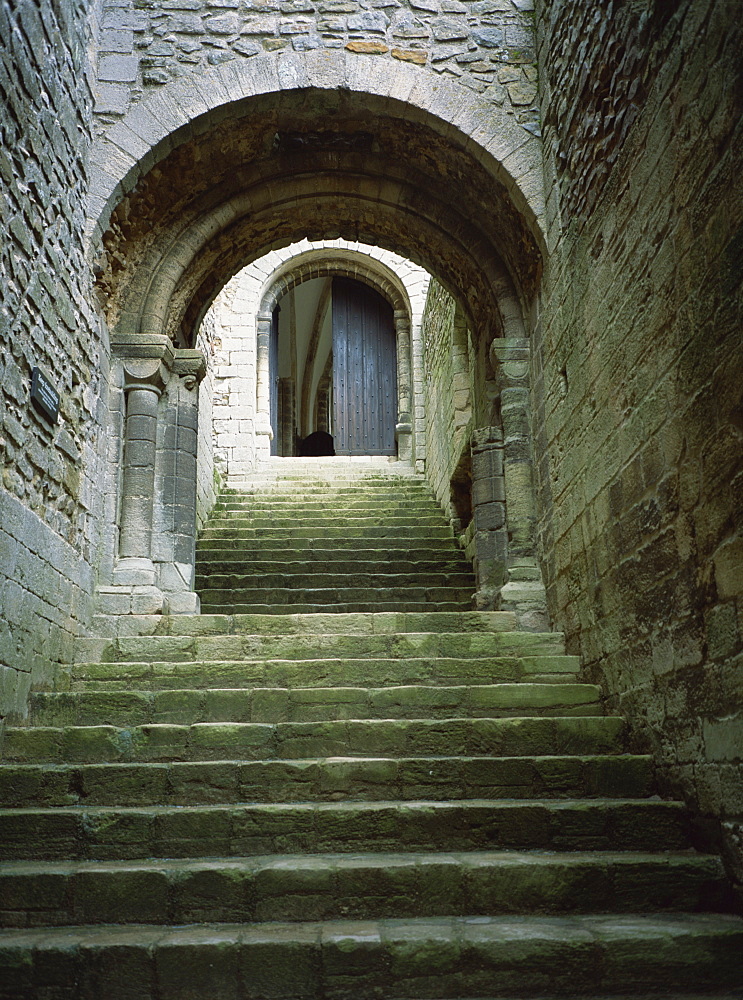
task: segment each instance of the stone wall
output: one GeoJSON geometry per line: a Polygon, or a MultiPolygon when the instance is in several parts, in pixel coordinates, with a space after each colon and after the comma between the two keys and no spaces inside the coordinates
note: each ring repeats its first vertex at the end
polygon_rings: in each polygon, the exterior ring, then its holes
{"type": "Polygon", "coordinates": [[[471,517],[470,498],[469,440],[472,428],[471,360],[469,356],[467,327],[455,300],[437,281],[431,280],[423,320],[423,341],[426,382],[426,474],[436,496],[457,532],[465,531],[471,517]]]}
{"type": "Polygon", "coordinates": [[[581,654],[587,676],[604,684],[610,707],[628,714],[639,741],[656,753],[664,791],[685,796],[709,834],[721,832],[730,863],[743,875],[743,654],[743,542],[740,536],[743,489],[743,374],[741,296],[743,143],[741,133],[743,31],[737,5],[698,0],[667,4],[571,4],[555,1],[538,4],[539,55],[542,77],[548,211],[554,255],[549,262],[536,337],[535,384],[541,542],[551,613],[566,633],[569,652],[581,654]]]}
{"type": "Polygon", "coordinates": [[[89,275],[82,248],[91,108],[88,46],[91,6],[84,0],[18,0],[12,3],[2,0],[0,7],[0,94],[0,182],[4,196],[0,203],[0,284],[3,298],[0,314],[0,627],[0,715],[24,711],[29,687],[49,683],[55,665],[69,659],[71,635],[88,622],[98,539],[95,516],[101,503],[99,451],[107,372],[98,321],[90,306],[89,275]],[[30,400],[32,369],[41,368],[60,396],[59,419],[52,423],[39,414],[30,400]]]}
{"type": "Polygon", "coordinates": [[[212,66],[235,60],[247,60],[262,52],[285,49],[299,51],[343,48],[387,60],[398,60],[431,67],[443,75],[457,80],[508,111],[528,130],[538,132],[537,97],[532,0],[371,0],[219,0],[103,0],[96,110],[104,123],[115,120],[150,90],[212,66]]]}

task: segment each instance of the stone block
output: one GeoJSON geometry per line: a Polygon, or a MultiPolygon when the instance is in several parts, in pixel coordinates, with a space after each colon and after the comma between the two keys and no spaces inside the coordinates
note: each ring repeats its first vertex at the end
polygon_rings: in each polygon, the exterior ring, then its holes
{"type": "Polygon", "coordinates": [[[100,81],[109,82],[129,83],[137,81],[138,61],[137,56],[128,56],[117,54],[101,56],[99,60],[98,76],[100,81]]]}

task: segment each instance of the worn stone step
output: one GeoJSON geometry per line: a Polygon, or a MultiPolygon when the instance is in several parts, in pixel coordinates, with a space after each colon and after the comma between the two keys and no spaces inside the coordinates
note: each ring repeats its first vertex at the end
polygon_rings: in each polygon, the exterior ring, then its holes
{"type": "Polygon", "coordinates": [[[227,660],[351,658],[358,659],[441,657],[458,659],[562,655],[563,649],[562,636],[553,633],[491,632],[380,632],[369,634],[290,632],[282,630],[286,616],[282,616],[273,635],[264,616],[260,616],[262,632],[258,634],[247,631],[255,625],[254,616],[246,614],[244,623],[237,614],[233,619],[236,634],[219,634],[120,636],[114,639],[84,640],[78,644],[78,655],[102,661],[204,661],[227,660]]]}
{"type": "Polygon", "coordinates": [[[285,538],[277,539],[275,545],[264,542],[258,552],[252,542],[241,543],[235,540],[228,541],[221,539],[207,540],[199,538],[196,544],[197,561],[243,559],[247,553],[265,562],[293,562],[300,561],[321,564],[354,561],[357,566],[368,561],[372,564],[413,566],[422,562],[439,567],[453,560],[460,564],[470,565],[461,550],[448,539],[420,543],[412,542],[408,545],[387,539],[383,543],[375,544],[373,540],[358,540],[351,553],[344,547],[337,545],[331,546],[323,539],[298,539],[293,542],[285,538]]]}
{"type": "MultiPolygon", "coordinates": [[[[257,494],[240,498],[232,497],[217,501],[212,510],[212,515],[218,517],[230,517],[234,514],[249,516],[269,516],[273,514],[284,516],[312,516],[329,513],[328,496],[312,498],[307,497],[277,496],[267,497],[257,494]]],[[[442,509],[432,497],[413,495],[406,498],[396,496],[383,499],[354,493],[344,498],[336,495],[332,499],[332,507],[340,512],[363,516],[378,515],[381,507],[394,516],[411,512],[436,515],[440,524],[443,516],[442,509]]]]}
{"type": "Polygon", "coordinates": [[[223,603],[204,600],[201,605],[207,613],[262,613],[268,615],[284,615],[289,609],[302,614],[327,613],[341,614],[388,611],[396,610],[411,613],[435,610],[449,612],[465,610],[472,607],[471,595],[469,599],[441,600],[435,602],[423,601],[418,602],[397,600],[381,601],[362,601],[338,603],[299,603],[292,599],[273,604],[250,603],[239,603],[231,600],[223,603]]]}
{"type": "Polygon", "coordinates": [[[19,808],[0,810],[0,860],[128,860],[138,858],[249,856],[257,854],[430,850],[436,851],[510,849],[552,851],[605,850],[658,851],[686,849],[689,833],[686,812],[679,803],[623,799],[502,800],[471,799],[446,801],[299,803],[188,806],[19,808]]]}
{"type": "Polygon", "coordinates": [[[85,764],[7,764],[0,768],[0,801],[19,806],[111,805],[128,806],[160,804],[191,805],[243,802],[417,800],[443,801],[453,798],[519,799],[572,797],[641,798],[654,792],[654,770],[650,756],[624,754],[616,755],[431,757],[323,758],[292,760],[85,764]]]}
{"type": "Polygon", "coordinates": [[[153,691],[181,688],[318,687],[410,684],[459,685],[466,683],[512,682],[575,683],[578,658],[564,655],[545,656],[472,658],[421,657],[417,658],[328,658],[312,660],[284,660],[146,661],[79,663],[57,679],[60,686],[74,690],[119,690],[124,687],[153,691]]]}
{"type": "Polygon", "coordinates": [[[289,561],[287,553],[276,553],[277,558],[273,559],[262,554],[260,559],[236,551],[216,550],[200,550],[197,559],[197,581],[216,574],[237,574],[247,577],[296,577],[311,576],[318,579],[322,574],[359,574],[361,568],[364,574],[388,576],[396,574],[406,574],[430,577],[435,575],[466,574],[472,576],[471,566],[462,555],[453,551],[448,557],[424,560],[411,560],[403,553],[393,560],[385,556],[380,557],[378,550],[355,554],[352,558],[340,551],[328,550],[321,556],[303,555],[289,561]]]}
{"type": "Polygon", "coordinates": [[[459,607],[466,611],[472,606],[473,585],[468,583],[461,587],[435,585],[419,587],[393,586],[386,588],[344,586],[343,580],[338,580],[335,586],[328,588],[263,588],[259,586],[216,589],[200,589],[199,593],[203,604],[208,609],[218,605],[224,609],[232,608],[236,614],[242,606],[271,605],[293,606],[310,605],[318,607],[348,605],[364,606],[370,609],[403,605],[404,609],[419,605],[435,608],[444,605],[459,607]]]}
{"type": "Polygon", "coordinates": [[[334,590],[344,589],[352,593],[358,589],[379,591],[382,595],[391,590],[409,590],[412,595],[422,591],[447,589],[472,591],[474,587],[474,578],[471,572],[442,570],[433,573],[405,572],[369,572],[367,567],[360,568],[358,561],[356,567],[343,571],[335,566],[331,572],[314,571],[308,566],[307,570],[282,573],[275,569],[258,577],[250,565],[225,571],[220,571],[200,563],[196,575],[196,585],[198,590],[248,590],[259,585],[268,592],[281,589],[288,589],[295,592],[334,590]]]}
{"type": "Polygon", "coordinates": [[[341,527],[346,531],[353,529],[376,528],[381,527],[391,531],[399,529],[403,532],[410,528],[432,529],[445,527],[442,513],[414,511],[393,514],[385,510],[376,512],[350,512],[346,509],[339,509],[334,505],[322,511],[306,511],[299,513],[284,513],[277,509],[265,512],[232,512],[221,517],[219,512],[211,514],[208,523],[209,530],[216,531],[242,529],[272,529],[281,532],[299,527],[312,529],[318,534],[323,534],[331,528],[341,527]]]}
{"type": "Polygon", "coordinates": [[[720,859],[703,855],[584,852],[578,855],[480,851],[476,852],[283,855],[236,859],[110,862],[14,862],[0,869],[0,927],[37,927],[50,925],[156,923],[163,924],[409,918],[511,914],[639,913],[730,909],[727,885],[720,859]]]}
{"type": "MultiPolygon", "coordinates": [[[[271,558],[274,553],[291,552],[313,552],[329,550],[329,538],[310,534],[304,535],[290,535],[286,532],[261,537],[259,548],[255,537],[249,536],[239,537],[227,536],[222,532],[215,532],[212,537],[205,529],[200,535],[196,544],[197,553],[204,549],[227,549],[239,552],[254,551],[258,557],[271,558]]],[[[391,535],[354,538],[354,544],[344,545],[342,536],[333,537],[333,549],[341,554],[342,558],[348,558],[349,552],[354,553],[370,551],[376,553],[389,553],[392,559],[402,550],[406,554],[423,553],[431,557],[441,553],[450,554],[457,551],[453,534],[442,532],[434,537],[429,535],[419,538],[391,535]]]]}
{"type": "Polygon", "coordinates": [[[278,603],[295,596],[297,603],[350,603],[357,602],[385,604],[394,601],[407,601],[411,603],[435,603],[439,601],[466,600],[472,597],[473,580],[466,576],[459,585],[435,579],[428,581],[405,584],[392,581],[387,587],[361,584],[356,585],[353,577],[346,581],[343,577],[335,576],[330,581],[320,580],[317,586],[301,586],[299,582],[288,581],[286,586],[271,586],[267,581],[265,587],[258,585],[258,581],[250,580],[247,585],[228,585],[222,588],[212,587],[202,589],[202,597],[218,599],[222,602],[232,594],[236,603],[278,603]]]}
{"type": "MultiPolygon", "coordinates": [[[[386,544],[389,538],[405,546],[410,542],[439,540],[453,545],[453,531],[448,525],[429,526],[380,524],[355,525],[335,522],[322,528],[322,538],[336,540],[350,548],[352,539],[367,539],[386,544]]],[[[294,543],[298,539],[316,540],[319,532],[317,526],[294,525],[279,527],[270,525],[238,527],[205,527],[200,534],[200,539],[245,540],[259,545],[266,541],[273,545],[283,540],[294,543]]]]}
{"type": "Polygon", "coordinates": [[[119,726],[155,723],[319,721],[333,719],[491,717],[522,715],[601,715],[600,688],[590,684],[556,684],[515,683],[511,684],[454,686],[399,685],[380,688],[358,687],[297,687],[169,690],[156,692],[135,690],[70,692],[35,692],[29,697],[29,724],[53,726],[106,724],[119,726]]]}
{"type": "Polygon", "coordinates": [[[375,1000],[392,997],[438,1000],[448,997],[569,997],[626,993],[638,998],[673,995],[676,1000],[691,992],[739,988],[743,980],[739,959],[743,944],[743,920],[732,915],[687,913],[655,915],[449,917],[370,921],[351,920],[286,923],[195,924],[165,928],[159,925],[92,926],[16,930],[6,933],[0,968],[2,999],[38,996],[41,989],[58,1000],[183,1000],[200,997],[212,1000],[375,1000]]]}
{"type": "Polygon", "coordinates": [[[624,720],[616,717],[566,717],[370,720],[345,720],[324,722],[152,724],[124,727],[104,725],[8,727],[3,742],[3,761],[11,763],[96,763],[122,761],[251,760],[293,759],[334,756],[420,756],[489,755],[506,756],[623,753],[626,749],[624,720]]]}
{"type": "MultiPolygon", "coordinates": [[[[516,615],[511,611],[490,612],[469,610],[453,612],[427,612],[408,614],[397,612],[354,613],[343,615],[286,613],[280,617],[257,614],[221,615],[196,614],[140,616],[154,627],[146,634],[161,636],[171,636],[280,635],[387,635],[409,633],[487,633],[516,631],[516,615]]],[[[138,616],[110,616],[110,624],[123,620],[123,625],[138,616]]],[[[561,633],[548,633],[549,638],[554,642],[563,642],[561,633]]],[[[80,649],[86,648],[86,640],[81,639],[76,642],[80,649]]],[[[101,638],[92,641],[99,643],[107,641],[101,638]]],[[[118,634],[112,631],[109,636],[118,634]]]]}

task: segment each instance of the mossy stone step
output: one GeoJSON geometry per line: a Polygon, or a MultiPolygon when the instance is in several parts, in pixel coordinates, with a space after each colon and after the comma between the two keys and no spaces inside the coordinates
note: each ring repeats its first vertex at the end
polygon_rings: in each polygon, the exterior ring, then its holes
{"type": "Polygon", "coordinates": [[[333,572],[313,571],[281,573],[274,570],[257,578],[251,565],[221,572],[201,565],[197,572],[196,583],[200,590],[248,590],[259,585],[268,592],[283,589],[299,592],[308,592],[344,589],[354,592],[360,589],[378,591],[383,595],[392,589],[407,589],[413,594],[446,589],[461,590],[469,588],[470,594],[474,586],[474,578],[471,572],[460,571],[430,574],[407,571],[401,573],[387,572],[371,573],[366,566],[360,571],[358,561],[355,568],[351,567],[345,572],[336,567],[333,572]]]}
{"type": "MultiPolygon", "coordinates": [[[[309,633],[285,634],[279,628],[274,634],[243,632],[239,616],[234,616],[235,634],[121,636],[110,640],[83,642],[79,647],[82,651],[97,650],[101,661],[186,661],[284,659],[403,659],[429,657],[494,659],[504,655],[523,657],[561,655],[564,649],[561,638],[553,634],[509,632],[454,632],[346,634],[341,632],[326,634],[309,633]]],[[[246,615],[245,629],[250,628],[252,616],[246,615]]]]}
{"type": "Polygon", "coordinates": [[[273,604],[249,603],[241,604],[230,601],[226,603],[204,601],[202,605],[206,612],[220,613],[259,612],[266,614],[284,615],[289,609],[304,613],[333,613],[342,614],[362,612],[372,612],[395,609],[406,612],[419,612],[436,609],[446,612],[466,609],[472,606],[472,599],[460,600],[430,602],[426,601],[419,602],[394,600],[377,602],[371,601],[336,603],[320,603],[308,604],[298,603],[294,600],[273,604]]]}
{"type": "MultiPolygon", "coordinates": [[[[393,635],[411,633],[513,633],[517,631],[515,613],[508,611],[492,612],[467,610],[454,612],[424,612],[408,614],[399,612],[348,613],[343,615],[322,613],[303,614],[288,612],[280,617],[257,614],[219,615],[195,614],[149,616],[149,620],[155,627],[146,634],[160,636],[223,636],[251,634],[268,636],[355,635],[393,635]]],[[[546,633],[541,636],[555,643],[563,641],[560,633],[546,633]]],[[[85,650],[88,639],[79,639],[76,648],[85,650]]],[[[107,643],[107,638],[92,639],[96,643],[107,643]]]]}
{"type": "Polygon", "coordinates": [[[359,719],[436,718],[527,715],[600,715],[600,688],[590,684],[514,684],[451,686],[407,685],[378,688],[360,687],[296,687],[170,690],[155,692],[131,690],[103,692],[36,692],[30,696],[29,724],[53,726],[106,724],[119,726],[157,723],[314,721],[340,719],[359,719]]]}
{"type": "Polygon", "coordinates": [[[0,927],[93,924],[159,923],[163,924],[409,918],[478,915],[583,913],[608,909],[616,913],[670,912],[720,909],[728,903],[723,867],[717,857],[596,852],[561,856],[481,851],[436,853],[285,855],[238,859],[56,863],[11,863],[0,870],[0,927]],[[648,879],[656,888],[656,899],[648,899],[648,879]]]}
{"type": "Polygon", "coordinates": [[[497,757],[493,756],[325,758],[286,760],[81,764],[6,764],[0,771],[1,799],[16,806],[108,805],[113,806],[219,804],[253,802],[322,801],[445,801],[452,798],[518,799],[571,797],[602,798],[641,798],[654,792],[654,772],[650,756],[624,754],[620,755],[593,755],[497,757]]]}
{"type": "MultiPolygon", "coordinates": [[[[410,542],[438,540],[453,544],[452,528],[444,525],[431,526],[375,524],[357,525],[336,522],[323,526],[321,534],[322,539],[332,539],[351,544],[351,540],[368,540],[386,544],[388,540],[407,546],[410,542]]],[[[238,527],[234,525],[216,528],[207,527],[201,532],[200,539],[244,540],[253,542],[258,545],[267,540],[273,544],[283,540],[294,542],[299,539],[318,540],[319,529],[313,525],[294,524],[284,527],[271,525],[238,527]]]]}
{"type": "Polygon", "coordinates": [[[433,656],[414,658],[381,658],[293,660],[146,661],[79,663],[57,681],[71,690],[100,690],[116,691],[124,687],[153,691],[187,687],[194,689],[269,687],[329,687],[343,685],[396,684],[461,685],[465,683],[485,684],[496,682],[538,681],[542,683],[568,683],[576,680],[577,658],[568,656],[512,656],[458,659],[433,656]]]}
{"type": "Polygon", "coordinates": [[[624,799],[502,800],[473,799],[438,802],[342,802],[125,807],[76,807],[7,809],[0,812],[0,860],[128,860],[142,858],[227,857],[282,853],[439,851],[512,849],[550,851],[603,850],[654,851],[683,850],[688,842],[688,822],[684,809],[677,803],[624,799]]]}
{"type": "Polygon", "coordinates": [[[525,718],[421,719],[409,720],[346,720],[330,722],[150,724],[126,727],[108,725],[7,727],[3,747],[3,760],[12,763],[96,763],[122,761],[253,760],[290,759],[336,756],[408,756],[495,755],[500,756],[622,753],[626,749],[624,722],[621,718],[600,716],[544,717],[525,718]]]}
{"type": "Polygon", "coordinates": [[[331,554],[335,557],[313,557],[306,554],[297,553],[297,558],[289,559],[289,553],[277,553],[281,558],[252,558],[243,553],[220,550],[201,550],[197,565],[197,581],[204,580],[216,574],[238,574],[245,577],[290,577],[311,576],[314,580],[325,574],[358,574],[361,566],[364,574],[386,576],[398,574],[423,575],[429,578],[437,574],[465,574],[472,579],[471,568],[464,558],[453,553],[447,559],[409,560],[403,557],[393,560],[370,553],[360,553],[352,558],[337,551],[331,554]]]}
{"type": "Polygon", "coordinates": [[[206,528],[199,536],[196,545],[197,556],[202,549],[228,549],[236,551],[255,551],[258,557],[269,558],[273,552],[316,552],[330,548],[340,553],[342,558],[347,558],[350,551],[354,553],[368,550],[377,554],[388,553],[394,559],[401,549],[405,554],[422,552],[431,558],[440,553],[448,555],[456,551],[453,536],[449,529],[434,537],[427,535],[420,537],[393,535],[371,535],[354,537],[353,543],[343,544],[344,535],[340,532],[334,534],[332,545],[328,545],[329,537],[325,532],[321,537],[311,533],[302,534],[283,532],[261,536],[259,548],[254,535],[244,535],[240,537],[226,536],[224,532],[214,532],[211,536],[206,528]]]}
{"type": "Polygon", "coordinates": [[[428,606],[433,610],[439,606],[452,606],[467,610],[472,606],[473,585],[458,586],[394,587],[385,588],[344,586],[340,579],[333,588],[282,588],[242,587],[215,589],[204,589],[200,591],[201,599],[207,610],[218,605],[226,610],[232,607],[236,613],[244,605],[254,608],[258,605],[290,607],[300,605],[310,605],[322,608],[327,606],[354,605],[368,607],[402,606],[404,610],[417,605],[428,606]]]}
{"type": "Polygon", "coordinates": [[[335,509],[326,509],[325,511],[307,512],[301,514],[273,512],[234,512],[220,517],[220,512],[211,515],[208,524],[211,530],[218,531],[244,528],[249,529],[271,528],[280,532],[298,527],[314,529],[320,535],[342,523],[344,530],[382,527],[391,530],[415,528],[445,528],[441,514],[415,511],[394,515],[387,512],[372,513],[368,512],[351,513],[335,509]]]}
{"type": "Polygon", "coordinates": [[[635,916],[450,917],[369,921],[284,922],[176,926],[142,925],[21,930],[6,934],[0,971],[5,982],[12,982],[16,1000],[54,989],[54,1000],[152,1000],[151,984],[158,983],[158,1000],[183,1000],[198,997],[223,1000],[272,1000],[280,997],[295,1000],[372,1000],[394,996],[427,1000],[444,997],[571,997],[627,993],[640,997],[690,991],[735,988],[740,982],[739,956],[743,947],[743,922],[734,916],[691,913],[635,916]]]}
{"type": "MultiPolygon", "coordinates": [[[[217,502],[212,509],[212,515],[216,517],[230,517],[234,514],[249,516],[270,516],[276,514],[280,516],[312,516],[329,513],[328,497],[312,499],[304,498],[275,497],[269,500],[259,496],[240,498],[217,502]]],[[[333,497],[331,508],[347,514],[363,516],[378,516],[382,506],[390,515],[397,516],[403,513],[416,513],[435,515],[441,524],[442,512],[440,507],[433,498],[413,497],[403,499],[399,497],[390,497],[381,502],[379,498],[351,496],[345,499],[333,497]]]]}

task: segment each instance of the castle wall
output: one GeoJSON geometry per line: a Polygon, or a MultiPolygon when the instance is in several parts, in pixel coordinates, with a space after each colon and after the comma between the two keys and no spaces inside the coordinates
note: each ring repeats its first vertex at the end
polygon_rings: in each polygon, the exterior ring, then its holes
{"type": "Polygon", "coordinates": [[[728,851],[743,874],[743,722],[743,542],[740,537],[743,466],[741,299],[741,72],[742,30],[734,5],[697,0],[651,5],[573,4],[555,1],[538,4],[539,55],[542,76],[547,208],[553,252],[547,268],[536,338],[535,386],[541,545],[551,612],[567,637],[568,651],[582,656],[587,676],[605,685],[611,707],[627,714],[639,739],[655,752],[665,790],[683,794],[713,833],[720,825],[728,851]]]}
{"type": "Polygon", "coordinates": [[[538,131],[536,72],[532,0],[478,0],[472,4],[454,0],[407,0],[369,4],[355,0],[267,0],[257,5],[249,0],[227,0],[219,5],[205,0],[104,0],[98,73],[99,79],[96,108],[102,124],[116,120],[150,92],[190,74],[199,75],[211,66],[245,62],[264,52],[304,52],[342,49],[366,55],[371,61],[427,65],[446,78],[457,80],[508,112],[529,131],[538,131]]]}
{"type": "Polygon", "coordinates": [[[24,711],[29,688],[49,683],[59,662],[69,661],[72,635],[89,621],[100,520],[100,442],[108,371],[99,322],[91,306],[89,270],[84,260],[83,237],[91,111],[89,41],[91,5],[84,0],[56,3],[49,0],[0,1],[0,90],[3,104],[0,108],[0,230],[0,282],[3,292],[0,328],[0,716],[24,711]],[[58,420],[47,420],[30,401],[32,369],[41,368],[60,398],[58,420]]]}

